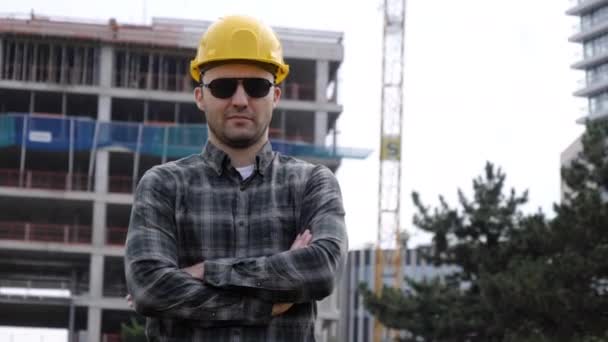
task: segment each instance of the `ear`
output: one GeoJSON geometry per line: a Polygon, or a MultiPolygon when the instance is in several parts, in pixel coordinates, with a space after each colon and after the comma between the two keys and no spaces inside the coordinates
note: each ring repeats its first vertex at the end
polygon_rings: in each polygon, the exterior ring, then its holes
{"type": "Polygon", "coordinates": [[[202,88],[201,86],[197,86],[194,90],[194,95],[196,104],[199,109],[200,110],[204,112],[205,110],[204,98],[203,97],[204,93],[202,88]]]}
{"type": "Polygon", "coordinates": [[[277,85],[273,87],[274,91],[273,92],[273,108],[276,108],[278,104],[281,97],[282,92],[280,87],[277,85]]]}

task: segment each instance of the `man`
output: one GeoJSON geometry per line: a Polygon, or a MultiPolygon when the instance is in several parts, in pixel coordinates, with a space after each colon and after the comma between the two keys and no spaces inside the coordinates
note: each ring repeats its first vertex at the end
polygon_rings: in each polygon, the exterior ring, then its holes
{"type": "Polygon", "coordinates": [[[341,195],[335,176],[325,166],[317,166],[273,152],[268,139],[268,131],[273,111],[282,95],[279,85],[289,73],[289,67],[283,61],[281,45],[272,29],[251,18],[231,15],[213,23],[202,37],[196,58],[191,62],[191,75],[201,85],[194,90],[197,107],[207,115],[208,141],[202,153],[152,168],[142,177],[136,191],[126,245],[125,264],[127,284],[135,310],[148,318],[146,330],[149,340],[156,341],[314,341],[314,323],[316,316],[316,302],[331,294],[348,250],[341,195]]]}

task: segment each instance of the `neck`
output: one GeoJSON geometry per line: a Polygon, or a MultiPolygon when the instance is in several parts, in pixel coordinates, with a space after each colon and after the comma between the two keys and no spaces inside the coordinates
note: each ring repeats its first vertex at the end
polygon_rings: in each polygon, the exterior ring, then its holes
{"type": "Polygon", "coordinates": [[[253,145],[246,148],[240,149],[233,148],[226,145],[222,143],[214,137],[209,136],[209,141],[226,153],[230,158],[232,166],[236,168],[251,165],[255,163],[255,159],[258,152],[264,145],[268,139],[261,139],[253,145]]]}

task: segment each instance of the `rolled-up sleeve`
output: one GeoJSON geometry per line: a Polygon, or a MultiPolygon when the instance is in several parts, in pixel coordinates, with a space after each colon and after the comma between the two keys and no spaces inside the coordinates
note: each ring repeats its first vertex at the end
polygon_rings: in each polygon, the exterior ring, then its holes
{"type": "Polygon", "coordinates": [[[233,290],[237,289],[242,292],[268,301],[297,303],[323,299],[332,293],[345,262],[348,246],[341,193],[337,180],[332,172],[324,166],[316,166],[312,171],[304,189],[302,203],[301,222],[304,228],[310,229],[313,238],[308,247],[283,252],[265,257],[234,259],[224,259],[205,261],[205,274],[203,279],[206,284],[222,289],[233,290]]]}
{"type": "Polygon", "coordinates": [[[133,299],[136,311],[145,316],[184,319],[195,321],[202,326],[231,325],[255,325],[268,323],[271,318],[272,303],[253,297],[212,287],[193,277],[189,274],[179,269],[177,258],[178,254],[178,244],[176,240],[175,203],[177,182],[169,170],[156,167],[146,172],[139,183],[135,194],[127,237],[125,255],[125,267],[127,287],[133,299]]]}

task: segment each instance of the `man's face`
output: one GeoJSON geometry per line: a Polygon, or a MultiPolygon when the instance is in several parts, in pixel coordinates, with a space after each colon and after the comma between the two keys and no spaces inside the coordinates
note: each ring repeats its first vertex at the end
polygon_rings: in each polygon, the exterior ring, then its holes
{"type": "MultiPolygon", "coordinates": [[[[281,93],[280,88],[274,86],[270,87],[268,94],[262,97],[252,97],[245,90],[243,81],[239,81],[235,92],[229,98],[219,98],[213,95],[209,87],[196,87],[195,92],[195,97],[198,108],[205,112],[209,129],[210,138],[231,148],[242,149],[250,147],[261,141],[266,141],[268,137],[268,130],[272,117],[272,112],[278,103],[281,93]]],[[[225,64],[213,68],[205,72],[202,80],[204,84],[214,85],[213,81],[225,78],[264,78],[273,84],[273,75],[267,71],[255,66],[246,64],[225,64]]]]}

